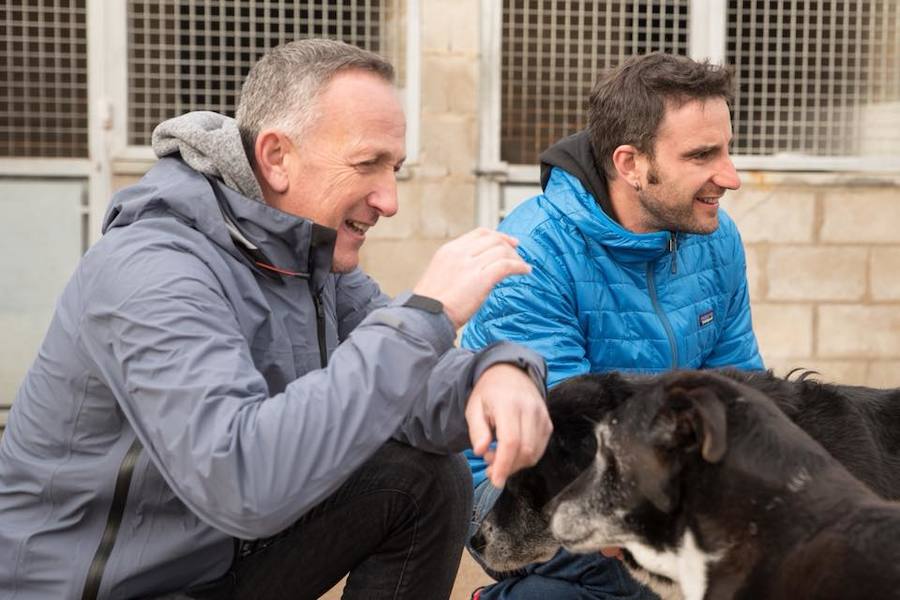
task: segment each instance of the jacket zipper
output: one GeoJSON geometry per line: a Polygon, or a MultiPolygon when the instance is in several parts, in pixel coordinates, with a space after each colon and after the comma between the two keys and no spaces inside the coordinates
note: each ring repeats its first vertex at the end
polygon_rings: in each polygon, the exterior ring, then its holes
{"type": "Polygon", "coordinates": [[[663,311],[659,303],[656,290],[652,262],[647,262],[647,275],[648,289],[653,307],[664,328],[669,344],[672,357],[672,363],[671,368],[675,370],[678,366],[678,361],[677,346],[672,328],[667,316],[663,311]]]}
{"type": "Polygon", "coordinates": [[[673,275],[677,273],[677,250],[678,246],[677,239],[677,235],[675,232],[671,232],[668,241],[668,251],[672,253],[671,260],[671,268],[670,270],[673,275]]]}
{"type": "Polygon", "coordinates": [[[137,461],[142,449],[140,441],[136,437],[122,460],[116,479],[113,497],[109,510],[106,526],[89,569],[82,596],[82,600],[95,600],[99,592],[105,568],[115,544],[127,501],[131,481],[137,461]]]}
{"type": "Polygon", "coordinates": [[[318,344],[320,356],[320,362],[322,369],[327,366],[328,360],[326,339],[325,316],[321,296],[313,290],[311,281],[310,283],[310,291],[315,306],[316,316],[316,321],[318,344]]]}

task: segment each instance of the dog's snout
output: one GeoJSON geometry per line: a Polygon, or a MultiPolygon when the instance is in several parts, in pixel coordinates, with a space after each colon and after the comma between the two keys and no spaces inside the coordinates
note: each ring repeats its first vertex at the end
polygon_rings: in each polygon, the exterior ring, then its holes
{"type": "Polygon", "coordinates": [[[486,548],[487,544],[486,538],[482,532],[482,528],[480,526],[477,531],[474,533],[470,539],[470,545],[472,549],[480,555],[483,554],[486,548]]]}

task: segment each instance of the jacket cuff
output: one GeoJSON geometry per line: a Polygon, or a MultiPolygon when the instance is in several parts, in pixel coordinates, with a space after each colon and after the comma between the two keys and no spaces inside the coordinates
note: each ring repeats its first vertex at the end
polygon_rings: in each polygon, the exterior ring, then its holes
{"type": "Polygon", "coordinates": [[[385,307],[372,312],[365,322],[379,323],[401,331],[407,331],[421,337],[433,347],[439,356],[453,347],[456,335],[455,328],[445,312],[435,313],[409,306],[403,306],[412,294],[407,291],[394,299],[385,307]]]}
{"type": "Polygon", "coordinates": [[[527,373],[532,379],[544,398],[548,397],[546,382],[547,370],[545,361],[541,355],[526,347],[511,342],[501,341],[488,346],[477,353],[472,373],[472,384],[474,385],[485,371],[492,366],[500,363],[511,364],[517,366],[527,373]]]}

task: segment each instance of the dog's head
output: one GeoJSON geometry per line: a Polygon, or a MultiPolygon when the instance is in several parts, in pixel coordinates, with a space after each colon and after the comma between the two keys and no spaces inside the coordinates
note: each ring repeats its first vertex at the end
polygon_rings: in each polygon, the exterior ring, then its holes
{"type": "Polygon", "coordinates": [[[513,570],[528,564],[549,559],[557,552],[560,546],[550,533],[550,515],[548,507],[553,499],[582,472],[590,466],[596,453],[595,424],[628,398],[632,390],[632,382],[616,373],[588,375],[572,378],[553,388],[548,395],[548,408],[555,429],[544,454],[537,464],[510,477],[498,499],[471,540],[471,544],[482,556],[488,566],[497,571],[513,570]]]}
{"type": "Polygon", "coordinates": [[[685,470],[721,461],[727,450],[727,402],[739,395],[738,384],[712,373],[681,372],[636,385],[628,402],[619,404],[594,427],[597,444],[593,463],[553,503],[552,534],[565,548],[577,553],[593,552],[607,546],[624,546],[640,565],[653,573],[675,580],[679,579],[677,565],[680,556],[692,543],[681,509],[685,470]]]}

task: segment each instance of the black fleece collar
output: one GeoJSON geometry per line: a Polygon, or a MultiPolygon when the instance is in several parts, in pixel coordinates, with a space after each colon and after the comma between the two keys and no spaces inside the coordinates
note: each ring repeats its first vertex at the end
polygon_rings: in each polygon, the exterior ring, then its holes
{"type": "Polygon", "coordinates": [[[540,155],[541,177],[541,187],[545,189],[553,167],[558,167],[577,177],[585,188],[594,198],[602,210],[614,221],[619,222],[609,198],[605,175],[599,171],[590,142],[590,137],[586,129],[561,140],[546,150],[540,155]]]}

